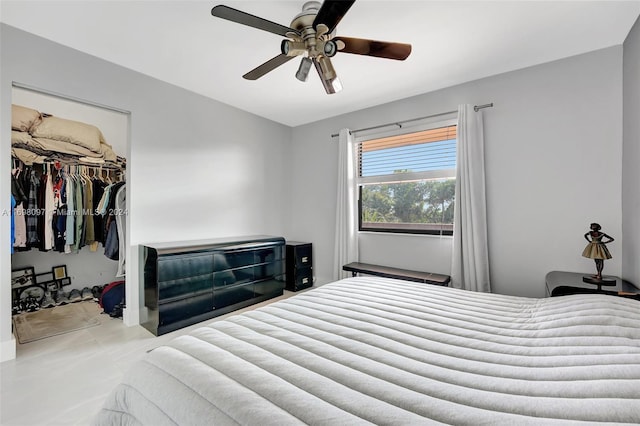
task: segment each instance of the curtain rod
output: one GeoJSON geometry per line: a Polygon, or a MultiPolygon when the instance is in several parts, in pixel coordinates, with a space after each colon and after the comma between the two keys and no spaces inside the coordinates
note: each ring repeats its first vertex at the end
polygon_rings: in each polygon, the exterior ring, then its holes
{"type": "MultiPolygon", "coordinates": [[[[366,128],[359,129],[351,131],[351,133],[354,133],[363,131],[372,130],[392,125],[396,125],[402,128],[402,124],[410,122],[451,114],[457,112],[457,110],[452,110],[454,111],[449,111],[430,115],[411,119],[406,120],[402,121],[389,123],[366,128]]],[[[478,111],[481,109],[493,107],[493,103],[487,103],[489,104],[478,105],[474,106],[474,111],[478,111]]],[[[340,135],[336,133],[331,135],[332,138],[340,135]]]]}

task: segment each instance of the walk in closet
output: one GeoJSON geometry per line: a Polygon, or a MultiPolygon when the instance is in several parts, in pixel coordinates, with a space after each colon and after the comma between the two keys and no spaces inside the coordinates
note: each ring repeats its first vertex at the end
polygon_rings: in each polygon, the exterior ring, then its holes
{"type": "Polygon", "coordinates": [[[126,280],[126,253],[127,213],[126,188],[129,115],[123,111],[22,86],[14,86],[12,90],[11,184],[12,194],[12,223],[11,264],[12,306],[14,315],[48,309],[78,301],[94,301],[102,288],[110,283],[126,280]]]}

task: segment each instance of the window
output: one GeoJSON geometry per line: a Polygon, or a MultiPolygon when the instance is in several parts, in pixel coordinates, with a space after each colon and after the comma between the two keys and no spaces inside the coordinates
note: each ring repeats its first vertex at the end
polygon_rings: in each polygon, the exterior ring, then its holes
{"type": "Polygon", "coordinates": [[[456,145],[456,128],[455,119],[444,122],[433,123],[429,126],[416,131],[374,139],[357,139],[359,202],[359,230],[366,231],[452,235],[453,231],[453,215],[455,195],[456,145]]]}

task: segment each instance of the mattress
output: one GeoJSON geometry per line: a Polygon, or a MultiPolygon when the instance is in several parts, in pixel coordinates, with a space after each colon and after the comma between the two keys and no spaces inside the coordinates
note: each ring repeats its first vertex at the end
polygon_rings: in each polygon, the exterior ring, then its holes
{"type": "Polygon", "coordinates": [[[95,420],[96,425],[241,425],[479,424],[537,425],[546,424],[640,423],[640,303],[635,300],[603,295],[578,295],[539,299],[470,292],[451,288],[376,277],[358,277],[341,280],[197,329],[149,352],[111,393],[95,420]]]}

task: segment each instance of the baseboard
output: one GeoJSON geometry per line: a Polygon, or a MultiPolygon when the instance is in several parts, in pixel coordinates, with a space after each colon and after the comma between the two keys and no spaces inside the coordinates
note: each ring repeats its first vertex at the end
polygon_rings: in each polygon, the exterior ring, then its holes
{"type": "Polygon", "coordinates": [[[0,362],[3,362],[15,359],[16,357],[16,341],[12,334],[12,336],[10,340],[0,342],[0,362]]]}
{"type": "Polygon", "coordinates": [[[142,320],[143,315],[146,319],[147,314],[146,312],[146,308],[144,308],[144,312],[137,308],[125,307],[123,310],[123,321],[124,325],[129,326],[133,326],[140,325],[142,320]]]}

